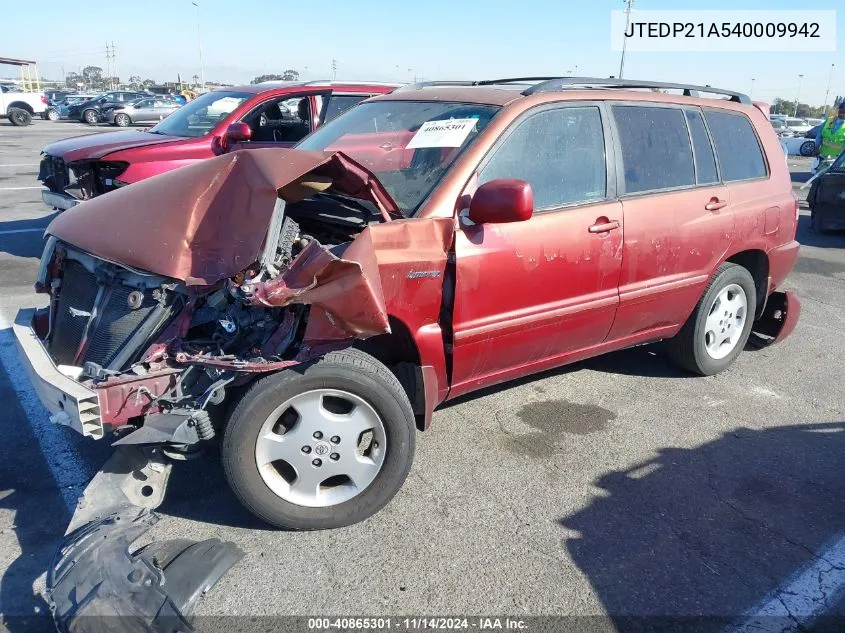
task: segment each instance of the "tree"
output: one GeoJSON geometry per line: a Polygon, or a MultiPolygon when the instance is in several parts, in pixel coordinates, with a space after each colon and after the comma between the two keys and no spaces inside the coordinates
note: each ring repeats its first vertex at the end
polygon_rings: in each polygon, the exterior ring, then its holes
{"type": "Polygon", "coordinates": [[[101,89],[103,82],[103,76],[102,78],[103,68],[96,66],[87,66],[81,71],[88,89],[101,89]]]}
{"type": "Polygon", "coordinates": [[[142,85],[145,88],[149,88],[156,85],[155,81],[151,79],[147,79],[143,80],[142,85]]]}
{"type": "Polygon", "coordinates": [[[129,81],[131,89],[138,90],[143,86],[143,82],[140,76],[134,75],[136,76],[131,76],[129,81]]]}
{"type": "Polygon", "coordinates": [[[258,84],[267,81],[276,81],[284,79],[282,75],[274,74],[265,74],[256,77],[249,83],[254,84],[258,84]]]}
{"type": "Polygon", "coordinates": [[[249,83],[254,84],[258,84],[267,81],[299,81],[299,73],[295,70],[289,69],[280,74],[264,74],[256,77],[249,83]]]}
{"type": "Polygon", "coordinates": [[[84,76],[72,71],[67,73],[65,79],[65,83],[67,87],[75,90],[79,88],[79,84],[85,84],[84,76]]]}

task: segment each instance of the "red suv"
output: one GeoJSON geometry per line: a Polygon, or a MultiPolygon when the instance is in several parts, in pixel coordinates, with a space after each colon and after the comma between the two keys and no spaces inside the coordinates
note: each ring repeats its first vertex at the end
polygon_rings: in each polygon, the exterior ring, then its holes
{"type": "Polygon", "coordinates": [[[120,447],[143,447],[156,469],[136,460],[109,473],[144,472],[125,481],[123,491],[153,507],[163,495],[168,455],[184,457],[218,440],[227,481],[248,509],[272,524],[301,529],[337,527],[362,520],[384,506],[401,487],[411,466],[417,429],[427,429],[437,405],[473,390],[633,345],[665,340],[670,358],[690,372],[709,376],[727,368],[744,348],[752,330],[773,342],[791,333],[801,308],[793,293],[778,290],[796,263],[798,207],[777,137],[762,109],[744,95],[716,89],[607,79],[560,78],[411,86],[368,100],[316,131],[293,150],[267,149],[228,153],[93,199],[52,221],[36,287],[52,296],[48,309],[21,311],[14,328],[28,372],[53,419],[95,439],[117,429],[120,447]]]}
{"type": "Polygon", "coordinates": [[[219,89],[204,94],[168,116],[149,130],[125,131],[73,137],[53,143],[44,148],[38,178],[48,188],[42,194],[43,201],[52,208],[65,209],[111,190],[194,162],[234,150],[263,147],[290,147],[319,126],[367,97],[392,91],[398,84],[345,81],[317,81],[304,83],[273,82],[219,89]]]}

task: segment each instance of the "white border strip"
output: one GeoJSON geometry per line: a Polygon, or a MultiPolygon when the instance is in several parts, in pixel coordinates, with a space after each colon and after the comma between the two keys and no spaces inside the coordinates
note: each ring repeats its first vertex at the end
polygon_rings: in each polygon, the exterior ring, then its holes
{"type": "Polygon", "coordinates": [[[836,605],[845,593],[845,536],[841,536],[817,555],[809,566],[800,571],[787,582],[768,596],[756,607],[745,614],[743,621],[726,629],[723,633],[793,633],[811,625],[814,620],[836,605]]]}
{"type": "Polygon", "coordinates": [[[0,315],[0,366],[5,372],[18,398],[21,408],[26,416],[41,451],[69,513],[73,513],[80,494],[89,481],[91,474],[73,445],[67,439],[56,425],[49,421],[47,411],[43,406],[28,379],[25,371],[20,364],[12,330],[4,318],[0,315]]]}

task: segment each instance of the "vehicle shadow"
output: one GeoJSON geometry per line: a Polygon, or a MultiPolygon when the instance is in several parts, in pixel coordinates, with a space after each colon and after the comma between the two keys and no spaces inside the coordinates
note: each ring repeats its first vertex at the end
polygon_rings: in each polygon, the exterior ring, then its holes
{"type": "Polygon", "coordinates": [[[50,469],[43,456],[19,406],[17,394],[7,380],[0,374],[0,400],[4,408],[0,425],[6,440],[0,451],[0,516],[10,518],[9,523],[0,529],[4,558],[12,551],[18,550],[20,554],[0,572],[0,630],[16,633],[51,633],[55,631],[46,601],[34,588],[39,578],[47,568],[62,537],[70,515],[61,494],[50,474],[50,469]],[[12,433],[13,422],[16,429],[12,433]]]}
{"type": "Polygon", "coordinates": [[[256,530],[281,531],[277,528],[265,523],[246,510],[231,491],[225,479],[220,461],[219,453],[215,448],[210,450],[186,463],[175,462],[165,498],[161,506],[156,511],[162,515],[181,518],[218,525],[256,530]]]}
{"type": "Polygon", "coordinates": [[[810,229],[810,219],[809,215],[800,215],[798,223],[798,228],[796,234],[796,239],[800,244],[820,248],[835,248],[840,249],[845,247],[845,231],[834,231],[823,233],[819,233],[810,229]]]}
{"type": "Polygon", "coordinates": [[[57,216],[59,212],[52,212],[49,216],[28,219],[0,221],[0,252],[4,252],[17,257],[28,258],[41,258],[44,246],[43,233],[49,223],[57,216]]]}
{"type": "MultiPolygon", "coordinates": [[[[845,464],[845,422],[785,426],[765,429],[738,428],[696,448],[664,448],[652,459],[620,472],[605,473],[593,484],[601,490],[584,509],[559,519],[559,524],[572,532],[561,543],[575,564],[586,575],[618,633],[649,631],[716,632],[751,610],[775,590],[824,555],[825,548],[845,534],[845,486],[841,485],[845,464]]],[[[802,603],[807,610],[816,606],[811,599],[828,600],[820,588],[802,603]]],[[[758,630],[784,630],[773,618],[758,630]]],[[[833,625],[845,631],[845,617],[833,625]]]]}
{"type": "Polygon", "coordinates": [[[790,172],[791,180],[794,183],[799,183],[803,184],[812,177],[813,173],[812,171],[802,172],[804,171],[796,171],[794,172],[790,172]]]}

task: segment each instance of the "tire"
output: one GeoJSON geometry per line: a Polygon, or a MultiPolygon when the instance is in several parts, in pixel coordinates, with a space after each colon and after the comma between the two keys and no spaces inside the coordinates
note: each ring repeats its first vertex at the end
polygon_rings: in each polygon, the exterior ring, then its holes
{"type": "Polygon", "coordinates": [[[27,110],[20,108],[13,107],[8,109],[7,115],[12,125],[17,126],[27,126],[31,124],[32,120],[32,115],[27,110]]]}
{"type": "Polygon", "coordinates": [[[127,127],[131,124],[131,120],[129,116],[125,114],[121,113],[116,115],[114,119],[114,124],[120,127],[127,127]]]}
{"type": "Polygon", "coordinates": [[[811,210],[810,219],[810,230],[818,234],[822,235],[827,233],[829,231],[824,230],[821,225],[821,219],[819,215],[815,210],[811,210]]]}
{"type": "Polygon", "coordinates": [[[45,113],[45,118],[50,121],[56,121],[60,120],[60,116],[58,111],[54,108],[48,108],[45,113]]]}
{"type": "Polygon", "coordinates": [[[746,268],[727,262],[720,265],[708,283],[693,313],[675,337],[668,342],[667,348],[670,358],[681,367],[693,373],[706,376],[717,374],[730,366],[745,346],[751,331],[756,310],[756,290],[754,280],[746,268]],[[720,314],[723,306],[730,316],[722,321],[712,321],[708,324],[708,317],[715,314],[717,319],[725,315],[720,314]],[[745,303],[741,325],[737,321],[739,311],[736,306],[743,298],[745,303]],[[731,327],[713,330],[709,325],[728,324],[735,330],[731,336],[731,327]],[[730,335],[730,339],[719,345],[722,332],[730,335]],[[716,313],[716,300],[722,296],[721,302],[716,313]],[[728,302],[733,290],[733,303],[728,302]],[[740,299],[738,290],[745,296],[740,299]]]}
{"type": "Polygon", "coordinates": [[[221,448],[222,465],[231,489],[248,510],[266,522],[278,527],[297,530],[327,529],[350,525],[368,518],[387,504],[403,485],[412,464],[415,445],[415,419],[407,395],[396,377],[380,362],[359,350],[347,349],[329,354],[319,360],[265,377],[255,382],[236,404],[225,428],[221,448]],[[363,486],[352,485],[339,474],[331,478],[336,487],[322,488],[331,480],[319,478],[344,468],[344,462],[357,469],[364,462],[372,479],[363,486]],[[272,443],[273,450],[288,451],[278,462],[261,455],[269,436],[277,440],[282,436],[289,437],[290,444],[278,450],[279,443],[272,443]],[[382,430],[345,433],[345,429],[364,414],[378,420],[382,430]],[[317,397],[315,413],[307,417],[299,415],[300,405],[290,413],[289,402],[297,403],[317,397]],[[352,409],[326,413],[330,395],[333,403],[352,403],[352,409]],[[370,432],[369,456],[361,455],[361,440],[370,432]],[[287,419],[295,419],[277,436],[277,427],[287,419]],[[377,469],[371,467],[378,459],[380,463],[377,469]],[[326,464],[313,465],[321,460],[326,464]]]}
{"type": "Polygon", "coordinates": [[[815,151],[815,140],[807,140],[800,145],[799,151],[800,155],[804,157],[809,157],[813,155],[815,151]]]}
{"type": "Polygon", "coordinates": [[[91,109],[87,109],[82,114],[82,120],[90,125],[96,125],[99,121],[99,117],[96,111],[91,109]]]}

